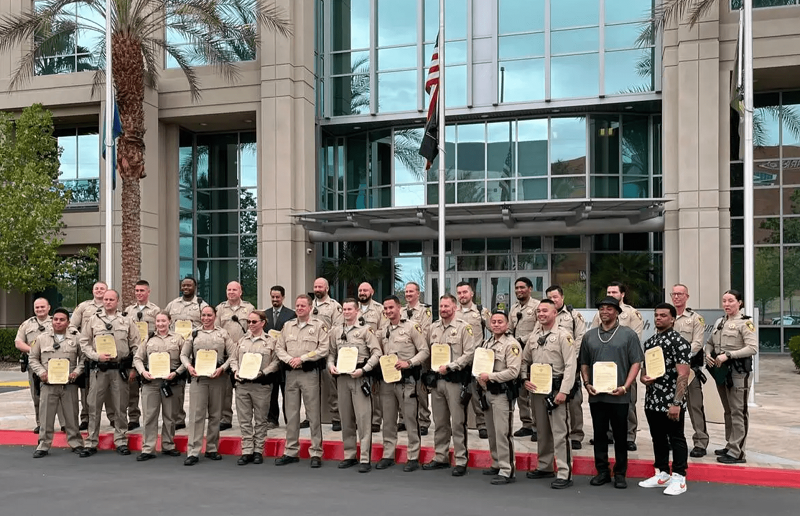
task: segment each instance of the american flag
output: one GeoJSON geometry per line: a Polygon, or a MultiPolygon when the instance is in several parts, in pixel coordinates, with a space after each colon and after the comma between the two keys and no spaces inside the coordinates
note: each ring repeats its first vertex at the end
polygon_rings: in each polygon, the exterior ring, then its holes
{"type": "Polygon", "coordinates": [[[430,66],[425,84],[425,90],[431,97],[427,115],[427,120],[425,128],[425,133],[418,153],[426,159],[426,165],[425,169],[429,171],[433,161],[438,154],[438,129],[439,125],[438,116],[438,104],[440,80],[440,76],[439,72],[440,68],[438,46],[439,48],[439,36],[437,35],[430,66]]]}

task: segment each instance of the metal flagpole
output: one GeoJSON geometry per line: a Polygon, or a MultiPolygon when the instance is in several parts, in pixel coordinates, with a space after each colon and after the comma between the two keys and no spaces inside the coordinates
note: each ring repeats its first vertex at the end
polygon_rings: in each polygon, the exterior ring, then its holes
{"type": "Polygon", "coordinates": [[[106,63],[105,120],[105,182],[105,231],[104,268],[105,280],[109,288],[112,288],[113,268],[112,258],[113,246],[113,179],[114,167],[112,150],[114,145],[113,122],[114,104],[112,70],[112,53],[111,38],[112,16],[114,0],[106,0],[106,39],[105,43],[106,63]]]}
{"type": "MultiPolygon", "coordinates": [[[[743,157],[744,167],[744,289],[745,313],[754,316],[754,289],[754,210],[753,187],[754,183],[753,160],[753,67],[752,0],[744,0],[743,5],[744,22],[743,27],[743,54],[744,124],[744,153],[743,157]]],[[[758,381],[758,352],[754,358],[755,381],[758,381]]],[[[750,403],[755,403],[755,387],[750,389],[750,403]]]]}
{"type": "MultiPolygon", "coordinates": [[[[444,93],[445,71],[445,0],[439,0],[439,41],[438,50],[439,76],[437,89],[438,95],[437,113],[438,119],[438,144],[439,148],[438,181],[439,202],[438,217],[438,259],[439,281],[439,297],[446,293],[446,261],[445,252],[446,248],[445,231],[445,207],[446,203],[445,174],[445,97],[444,93]]],[[[438,305],[438,299],[433,301],[438,305]]]]}

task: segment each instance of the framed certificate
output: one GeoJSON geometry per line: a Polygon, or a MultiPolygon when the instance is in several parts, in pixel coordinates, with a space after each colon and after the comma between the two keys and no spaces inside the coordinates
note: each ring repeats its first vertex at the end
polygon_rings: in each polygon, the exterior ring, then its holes
{"type": "Polygon", "coordinates": [[[198,376],[211,376],[217,368],[217,350],[197,350],[195,360],[195,369],[198,376]]]}
{"type": "Polygon", "coordinates": [[[140,337],[140,342],[142,343],[146,341],[148,337],[149,331],[148,323],[146,322],[140,321],[135,323],[139,333],[140,337]]]}
{"type": "Polygon", "coordinates": [[[645,351],[645,374],[651,378],[658,378],[664,376],[665,372],[665,361],[662,346],[656,346],[645,351]]]}
{"type": "Polygon", "coordinates": [[[191,335],[193,328],[191,320],[176,320],[174,326],[175,332],[181,335],[185,340],[191,335]]]}
{"type": "Polygon", "coordinates": [[[277,340],[280,337],[281,333],[280,331],[273,329],[271,329],[268,331],[268,335],[273,338],[277,340]]]}
{"type": "Polygon", "coordinates": [[[613,362],[596,362],[593,366],[593,371],[592,384],[595,390],[599,393],[609,393],[618,387],[617,382],[617,365],[613,362]]]}
{"type": "Polygon", "coordinates": [[[402,372],[394,367],[398,363],[398,358],[396,354],[389,355],[380,356],[380,363],[383,379],[387,383],[395,383],[401,380],[402,376],[402,372]]]}
{"type": "Polygon", "coordinates": [[[472,375],[476,377],[483,373],[489,374],[493,372],[494,364],[494,351],[486,348],[476,348],[475,350],[472,367],[472,375]]]}
{"type": "Polygon", "coordinates": [[[69,367],[70,363],[68,359],[49,359],[47,369],[48,383],[52,385],[66,385],[69,381],[69,367]]]}
{"type": "Polygon", "coordinates": [[[113,358],[117,358],[117,352],[116,343],[113,335],[100,335],[95,338],[95,345],[96,351],[99,355],[108,354],[113,358]]]}
{"type": "Polygon", "coordinates": [[[247,352],[242,356],[242,360],[239,366],[238,374],[240,378],[251,380],[257,377],[261,367],[262,359],[262,355],[259,353],[255,353],[247,352]]]}
{"type": "Polygon", "coordinates": [[[431,347],[431,367],[433,371],[438,371],[440,367],[448,365],[451,361],[451,351],[450,346],[443,344],[433,344],[431,347]]]}
{"type": "Polygon", "coordinates": [[[168,377],[170,373],[170,355],[166,352],[156,352],[148,355],[148,371],[153,377],[162,379],[168,377]]]}
{"type": "Polygon", "coordinates": [[[549,395],[552,390],[552,367],[550,364],[534,363],[530,367],[530,381],[536,388],[535,394],[549,395]]]}
{"type": "Polygon", "coordinates": [[[355,371],[357,365],[358,355],[358,347],[343,347],[338,350],[337,357],[336,368],[340,374],[349,374],[355,371]]]}

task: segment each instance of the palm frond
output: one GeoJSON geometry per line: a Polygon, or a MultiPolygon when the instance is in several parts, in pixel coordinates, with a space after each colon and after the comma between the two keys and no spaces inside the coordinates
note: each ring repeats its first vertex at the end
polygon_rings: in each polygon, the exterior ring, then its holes
{"type": "Polygon", "coordinates": [[[669,23],[677,24],[686,19],[690,27],[694,27],[707,12],[717,5],[717,0],[663,0],[661,4],[654,9],[654,15],[653,24],[656,32],[662,32],[669,23]]]}

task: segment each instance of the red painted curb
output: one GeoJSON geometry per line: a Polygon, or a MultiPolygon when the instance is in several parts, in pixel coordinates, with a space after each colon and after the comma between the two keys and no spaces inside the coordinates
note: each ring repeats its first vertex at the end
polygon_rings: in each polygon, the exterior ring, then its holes
{"type": "MultiPolygon", "coordinates": [[[[791,470],[730,465],[701,464],[695,463],[690,466],[689,479],[694,482],[704,482],[771,487],[800,488],[800,470],[791,470]]],[[[21,430],[0,430],[0,445],[34,446],[38,445],[38,434],[21,430]]],[[[647,478],[653,474],[653,467],[651,462],[640,459],[629,459],[627,477],[632,478],[647,478]]],[[[573,475],[596,475],[593,457],[578,456],[573,459],[573,475]]],[[[468,466],[472,468],[487,468],[491,466],[491,456],[489,450],[470,450],[468,466]]],[[[221,437],[218,452],[224,455],[241,455],[241,437],[221,437]]],[[[343,444],[339,441],[323,441],[323,460],[339,461],[343,459],[343,444]]],[[[516,453],[516,468],[521,471],[535,470],[537,455],[532,453],[516,453]]],[[[266,440],[264,455],[268,457],[277,457],[283,454],[285,439],[271,438],[266,440]]],[[[114,450],[113,434],[100,434],[98,450],[114,450]]],[[[136,451],[141,450],[142,434],[132,433],[128,437],[129,448],[136,451]]],[[[57,431],[54,435],[53,447],[68,448],[65,434],[57,431]]],[[[434,458],[434,450],[430,447],[422,447],[420,454],[420,462],[428,462],[434,458]]],[[[175,439],[176,448],[184,454],[186,451],[188,438],[184,435],[177,435],[175,439]]],[[[300,458],[309,458],[310,441],[303,438],[300,442],[300,458]]],[[[397,446],[395,459],[399,463],[407,462],[406,446],[397,446]]],[[[371,460],[376,461],[382,457],[383,448],[382,444],[373,444],[371,460]]]]}

